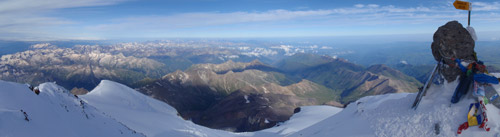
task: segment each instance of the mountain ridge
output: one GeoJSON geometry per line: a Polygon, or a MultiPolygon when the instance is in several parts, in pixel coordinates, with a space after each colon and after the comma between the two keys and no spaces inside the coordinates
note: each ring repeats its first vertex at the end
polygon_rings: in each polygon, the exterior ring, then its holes
{"type": "Polygon", "coordinates": [[[310,59],[320,59],[318,63],[310,62],[311,65],[304,67],[299,66],[300,69],[293,69],[294,73],[288,70],[281,70],[264,64],[256,60],[246,63],[229,61],[221,64],[197,64],[184,71],[177,71],[166,75],[159,79],[150,82],[138,90],[145,94],[166,102],[176,108],[185,119],[193,119],[193,122],[210,127],[238,131],[252,131],[267,128],[290,117],[296,107],[307,105],[313,105],[328,104],[343,107],[340,101],[344,103],[357,99],[363,96],[390,93],[416,91],[418,87],[410,85],[407,81],[419,82],[398,71],[384,65],[374,66],[367,69],[344,60],[327,56],[321,56],[305,54],[292,55],[292,58],[302,58],[304,62],[310,59]],[[247,109],[260,110],[257,106],[272,106],[277,111],[264,111],[260,113],[251,113],[247,115],[247,109]],[[250,98],[264,101],[254,104],[243,103],[243,106],[228,106],[224,104],[238,104],[250,98]],[[342,88],[322,83],[315,83],[324,81],[331,82],[336,81],[352,86],[342,88]],[[332,73],[341,77],[329,77],[332,73]],[[290,105],[278,105],[284,103],[290,105]],[[186,104],[191,104],[189,108],[186,104]],[[272,119],[268,117],[277,117],[272,119]]]}
{"type": "MultiPolygon", "coordinates": [[[[313,64],[315,65],[293,66],[296,67],[287,71],[295,76],[315,82],[336,91],[342,98],[340,101],[345,104],[367,95],[372,95],[399,92],[416,92],[422,84],[415,79],[397,70],[391,68],[385,65],[373,65],[367,68],[351,63],[344,59],[325,56],[321,56],[309,54],[298,54],[279,62],[294,62],[301,61],[297,64],[313,64]],[[296,58],[301,58],[301,60],[294,60],[296,58]],[[286,61],[288,60],[292,60],[294,61],[286,61]]],[[[286,64],[280,64],[279,68],[289,66],[286,64]]]]}

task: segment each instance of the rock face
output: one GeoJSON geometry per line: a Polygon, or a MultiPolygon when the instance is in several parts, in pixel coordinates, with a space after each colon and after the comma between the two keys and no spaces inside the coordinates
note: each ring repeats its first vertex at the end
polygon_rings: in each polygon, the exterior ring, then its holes
{"type": "Polygon", "coordinates": [[[89,91],[83,88],[80,88],[74,87],[70,92],[75,95],[84,95],[88,93],[89,91]]]}
{"type": "MultiPolygon", "coordinates": [[[[450,58],[458,58],[466,61],[468,60],[470,61],[475,60],[475,52],[474,50],[475,44],[473,39],[467,30],[461,24],[456,21],[451,21],[438,28],[438,30],[434,33],[433,40],[431,47],[433,55],[436,61],[443,59],[445,64],[452,64],[455,62],[450,58]]],[[[462,72],[458,69],[453,67],[442,67],[439,71],[445,78],[449,82],[456,80],[457,76],[462,72]]]]}

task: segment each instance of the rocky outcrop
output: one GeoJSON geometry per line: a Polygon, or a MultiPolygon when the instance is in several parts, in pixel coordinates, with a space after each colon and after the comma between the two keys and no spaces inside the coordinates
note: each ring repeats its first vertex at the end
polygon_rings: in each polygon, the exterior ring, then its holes
{"type": "Polygon", "coordinates": [[[75,95],[84,95],[88,93],[89,91],[83,88],[80,88],[74,87],[70,92],[75,95]]]}
{"type": "MultiPolygon", "coordinates": [[[[454,62],[451,58],[457,58],[465,60],[475,60],[475,52],[474,50],[475,44],[473,39],[467,30],[461,24],[456,21],[451,21],[438,28],[438,30],[434,33],[432,45],[431,44],[432,53],[436,61],[443,59],[444,63],[449,64],[453,64],[454,62]]],[[[461,71],[453,67],[442,67],[439,71],[445,78],[449,82],[456,80],[457,76],[460,75],[461,71]]]]}

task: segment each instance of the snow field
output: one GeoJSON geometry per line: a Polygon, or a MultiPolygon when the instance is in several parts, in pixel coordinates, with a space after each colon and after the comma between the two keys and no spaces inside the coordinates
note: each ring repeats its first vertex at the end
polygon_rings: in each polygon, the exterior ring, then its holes
{"type": "Polygon", "coordinates": [[[137,133],[109,117],[98,111],[94,108],[89,106],[82,107],[79,100],[63,88],[53,83],[45,83],[40,85],[40,93],[38,96],[25,85],[16,83],[0,81],[0,136],[15,136],[26,137],[30,136],[45,137],[61,136],[70,137],[103,136],[144,136],[137,133]],[[29,121],[26,121],[23,112],[26,112],[29,121]]]}
{"type": "MultiPolygon", "coordinates": [[[[177,111],[167,104],[144,95],[126,86],[115,82],[104,80],[93,90],[88,94],[76,98],[65,89],[53,83],[44,83],[39,86],[41,91],[40,95],[36,95],[23,84],[0,81],[0,136],[143,136],[210,137],[231,137],[235,136],[252,137],[274,137],[278,136],[297,137],[313,137],[336,136],[370,137],[374,136],[385,137],[399,136],[412,137],[425,137],[440,136],[445,137],[456,136],[459,125],[467,121],[467,114],[470,103],[476,102],[475,97],[470,96],[471,92],[454,105],[449,102],[458,82],[444,83],[440,85],[432,85],[416,110],[410,108],[417,93],[399,93],[364,97],[350,104],[344,109],[327,106],[306,106],[298,113],[293,115],[290,120],[279,124],[279,126],[255,132],[235,133],[203,127],[183,119],[177,115],[177,111]],[[26,112],[30,121],[26,121],[21,109],[26,112]]],[[[500,136],[500,110],[491,104],[487,104],[490,132],[485,131],[477,126],[470,127],[457,136],[467,137],[471,136],[492,137],[500,136]]],[[[496,90],[500,91],[500,85],[493,85],[496,90]]]]}

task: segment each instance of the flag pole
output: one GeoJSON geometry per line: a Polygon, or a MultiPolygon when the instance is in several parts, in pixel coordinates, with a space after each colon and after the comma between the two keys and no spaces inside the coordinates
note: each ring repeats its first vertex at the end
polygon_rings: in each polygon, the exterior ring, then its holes
{"type": "Polygon", "coordinates": [[[468,17],[468,27],[470,27],[470,20],[471,14],[471,10],[469,8],[468,17]]]}

